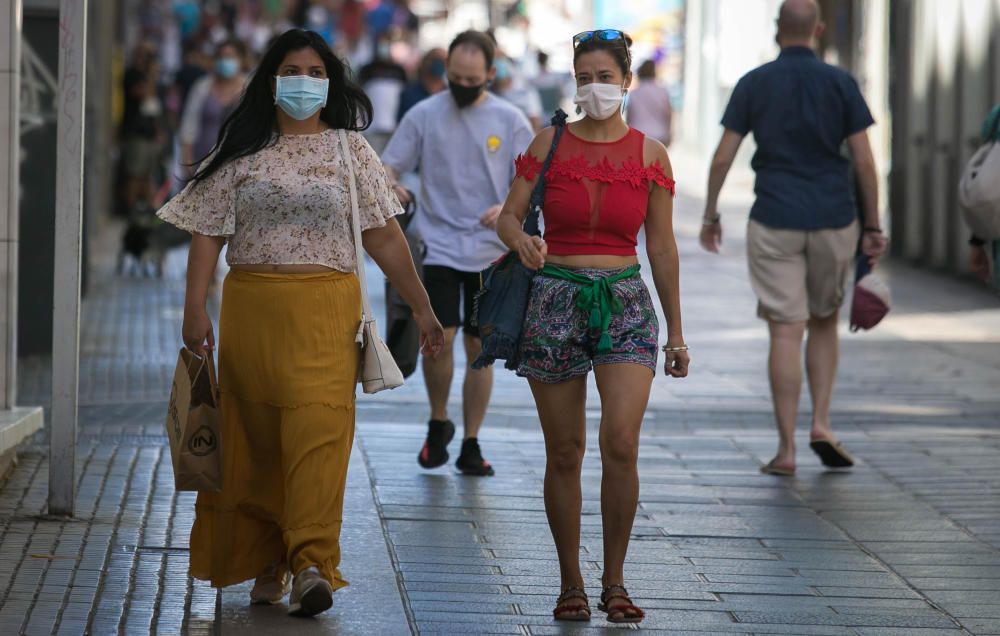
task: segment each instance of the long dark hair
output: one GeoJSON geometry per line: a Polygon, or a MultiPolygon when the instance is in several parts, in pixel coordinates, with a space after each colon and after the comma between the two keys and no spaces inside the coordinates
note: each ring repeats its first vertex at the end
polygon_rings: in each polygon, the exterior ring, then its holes
{"type": "Polygon", "coordinates": [[[373,113],[371,101],[361,88],[349,77],[347,67],[331,50],[322,37],[315,32],[301,29],[290,29],[275,39],[254,71],[237,107],[221,126],[217,142],[207,156],[212,156],[211,160],[200,168],[192,178],[195,183],[205,180],[225,164],[233,160],[256,153],[273,143],[275,138],[276,116],[271,82],[288,53],[311,46],[324,62],[329,83],[327,105],[321,110],[320,119],[335,129],[364,130],[370,125],[373,113]]]}

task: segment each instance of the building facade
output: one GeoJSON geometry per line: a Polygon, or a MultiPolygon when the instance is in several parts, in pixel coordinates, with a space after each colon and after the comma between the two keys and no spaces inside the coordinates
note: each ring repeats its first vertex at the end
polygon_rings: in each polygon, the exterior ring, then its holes
{"type": "Polygon", "coordinates": [[[1000,101],[1000,0],[961,0],[953,2],[933,2],[926,0],[894,0],[890,18],[891,102],[894,115],[892,133],[892,170],[890,178],[890,205],[895,255],[934,269],[962,272],[968,270],[968,231],[963,222],[957,195],[957,184],[966,162],[980,144],[980,128],[988,112],[1000,101]]]}

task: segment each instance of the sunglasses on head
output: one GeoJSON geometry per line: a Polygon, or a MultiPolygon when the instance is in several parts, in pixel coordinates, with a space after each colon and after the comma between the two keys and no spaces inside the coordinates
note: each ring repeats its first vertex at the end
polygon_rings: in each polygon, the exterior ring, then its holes
{"type": "Polygon", "coordinates": [[[573,44],[575,48],[582,43],[595,39],[607,41],[625,40],[625,35],[623,31],[615,29],[601,29],[581,32],[573,36],[573,44]]]}
{"type": "Polygon", "coordinates": [[[627,45],[626,35],[623,31],[615,29],[600,29],[581,32],[573,36],[573,44],[574,48],[588,41],[597,40],[609,42],[621,41],[626,49],[626,55],[631,63],[631,55],[627,45]]]}

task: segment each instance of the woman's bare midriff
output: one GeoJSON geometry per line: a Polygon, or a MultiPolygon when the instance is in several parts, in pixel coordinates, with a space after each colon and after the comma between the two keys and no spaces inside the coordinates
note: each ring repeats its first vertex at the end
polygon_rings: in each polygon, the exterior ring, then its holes
{"type": "Polygon", "coordinates": [[[571,268],[579,268],[612,269],[622,267],[628,267],[638,263],[637,257],[633,255],[629,256],[607,255],[548,255],[545,262],[571,268]]]}
{"type": "Polygon", "coordinates": [[[337,271],[333,268],[321,265],[309,264],[235,264],[230,266],[230,270],[244,271],[254,273],[275,273],[298,274],[323,273],[337,271]]]}

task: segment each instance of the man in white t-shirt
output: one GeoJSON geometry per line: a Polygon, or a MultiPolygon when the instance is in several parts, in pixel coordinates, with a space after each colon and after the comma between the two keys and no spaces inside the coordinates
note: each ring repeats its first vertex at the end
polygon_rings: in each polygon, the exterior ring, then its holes
{"type": "MultiPolygon", "coordinates": [[[[417,458],[423,468],[435,468],[449,461],[447,446],[455,434],[455,425],[448,419],[447,402],[454,370],[453,341],[461,325],[467,361],[463,391],[464,441],[456,466],[464,475],[494,475],[494,469],[483,459],[477,437],[488,406],[493,381],[492,368],[473,370],[470,365],[482,349],[478,331],[471,323],[474,296],[479,288],[479,272],[506,251],[495,232],[496,221],[515,174],[514,159],[530,145],[534,133],[521,110],[485,90],[494,75],[495,44],[486,34],[472,30],[459,34],[449,47],[447,66],[449,90],[423,100],[406,113],[381,157],[392,178],[419,169],[420,179],[416,228],[425,243],[424,280],[434,310],[446,331],[446,346],[438,357],[423,357],[423,368],[431,409],[427,439],[417,458]]],[[[405,205],[413,195],[397,184],[396,193],[405,205]]]]}

